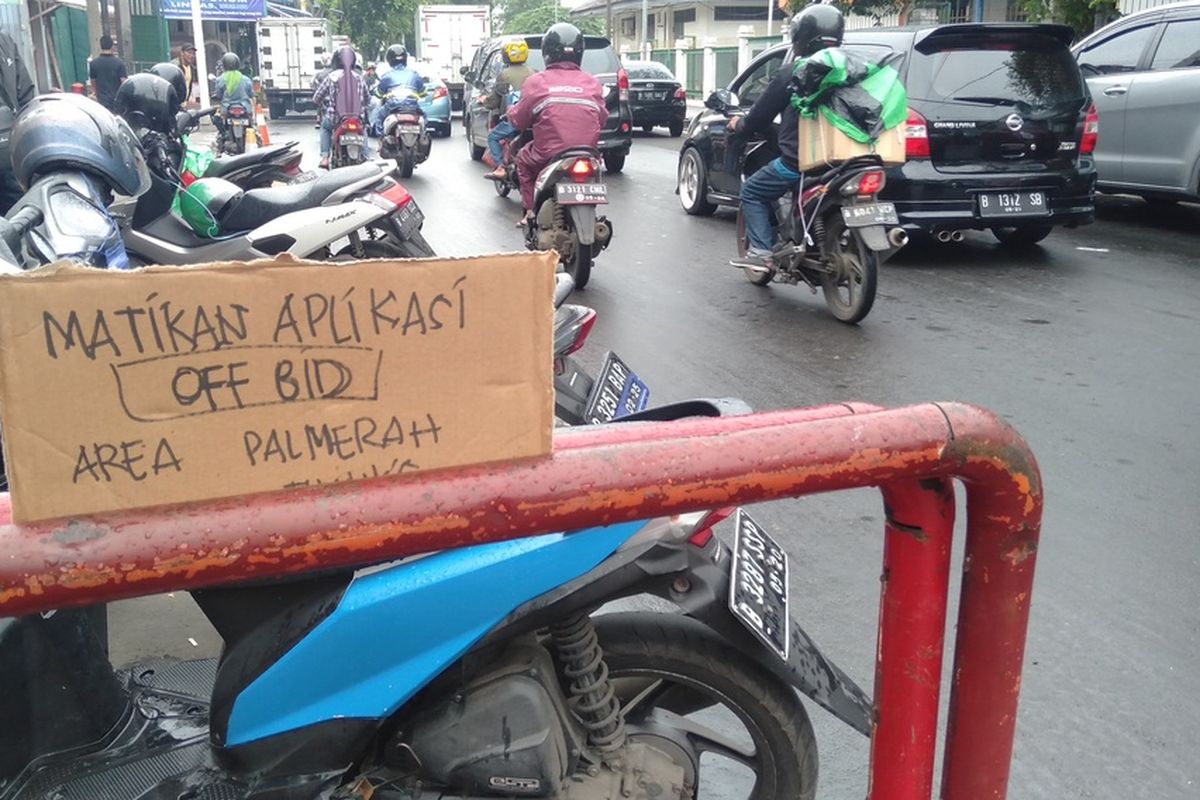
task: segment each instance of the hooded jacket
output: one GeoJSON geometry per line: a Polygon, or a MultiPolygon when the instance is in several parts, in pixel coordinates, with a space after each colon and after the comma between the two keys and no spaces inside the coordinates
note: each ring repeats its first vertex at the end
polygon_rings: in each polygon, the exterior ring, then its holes
{"type": "Polygon", "coordinates": [[[507,112],[508,120],[519,130],[533,129],[532,149],[543,158],[547,159],[567,149],[575,147],[597,147],[601,130],[608,117],[601,85],[597,79],[570,62],[559,62],[548,66],[545,70],[528,77],[521,86],[521,98],[507,112]]]}

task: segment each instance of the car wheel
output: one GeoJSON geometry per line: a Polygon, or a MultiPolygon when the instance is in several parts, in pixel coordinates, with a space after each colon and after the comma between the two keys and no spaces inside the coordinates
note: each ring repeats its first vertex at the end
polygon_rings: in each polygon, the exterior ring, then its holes
{"type": "Polygon", "coordinates": [[[678,120],[676,121],[672,121],[669,125],[669,133],[671,137],[676,138],[680,137],[682,135],[684,127],[684,120],[678,120]]]}
{"type": "Polygon", "coordinates": [[[707,200],[707,184],[706,169],[699,153],[694,147],[688,147],[681,157],[678,174],[677,189],[681,205],[687,214],[699,216],[708,216],[714,213],[717,206],[707,200]]]}
{"type": "Polygon", "coordinates": [[[469,131],[468,132],[467,139],[469,152],[470,156],[473,161],[480,161],[485,153],[486,149],[485,147],[477,146],[474,143],[469,131]]]}
{"type": "Polygon", "coordinates": [[[620,151],[608,151],[603,154],[603,158],[606,172],[613,174],[619,174],[623,169],[625,164],[627,153],[620,151]]]}
{"type": "Polygon", "coordinates": [[[642,126],[643,132],[648,134],[653,132],[654,126],[655,125],[647,124],[642,126]]]}
{"type": "Polygon", "coordinates": [[[994,236],[1003,244],[1010,247],[1021,248],[1033,246],[1047,237],[1054,228],[1048,225],[1041,226],[1003,227],[995,227],[991,229],[994,236]]]}

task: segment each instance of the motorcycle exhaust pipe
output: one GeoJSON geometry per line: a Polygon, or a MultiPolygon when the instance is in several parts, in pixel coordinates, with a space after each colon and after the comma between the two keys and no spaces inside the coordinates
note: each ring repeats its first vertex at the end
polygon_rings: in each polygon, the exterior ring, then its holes
{"type": "Polygon", "coordinates": [[[937,232],[936,237],[937,241],[941,243],[948,243],[951,239],[951,232],[946,230],[941,230],[937,232]]]}
{"type": "Polygon", "coordinates": [[[951,241],[956,243],[964,241],[965,235],[962,230],[956,230],[951,233],[950,237],[951,241]]]}
{"type": "Polygon", "coordinates": [[[908,243],[909,239],[908,234],[901,228],[898,227],[890,229],[887,233],[887,237],[890,244],[897,249],[903,247],[908,243]]]}

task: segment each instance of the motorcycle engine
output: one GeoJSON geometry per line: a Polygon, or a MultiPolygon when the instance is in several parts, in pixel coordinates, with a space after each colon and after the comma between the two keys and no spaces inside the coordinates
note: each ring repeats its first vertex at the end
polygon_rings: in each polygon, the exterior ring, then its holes
{"type": "Polygon", "coordinates": [[[562,695],[551,655],[534,640],[526,640],[511,646],[484,671],[425,710],[402,739],[419,761],[425,778],[470,795],[546,797],[559,795],[566,779],[574,772],[587,737],[572,716],[562,695]]]}

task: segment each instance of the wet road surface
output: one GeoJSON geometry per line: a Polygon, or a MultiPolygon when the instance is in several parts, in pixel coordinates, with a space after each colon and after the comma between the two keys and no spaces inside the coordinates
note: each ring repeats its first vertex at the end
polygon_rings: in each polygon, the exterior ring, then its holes
{"type": "MultiPolygon", "coordinates": [[[[856,399],[891,406],[934,400],[962,400],[991,408],[1025,434],[1039,460],[1045,480],[1046,507],[1024,675],[1010,794],[1011,798],[1200,798],[1200,584],[1200,401],[1200,205],[1158,210],[1126,198],[1101,198],[1098,223],[1072,231],[1061,230],[1027,253],[1008,252],[987,234],[972,234],[961,244],[912,246],[883,268],[874,312],[857,328],[839,324],[826,311],[822,299],[797,286],[754,287],[725,263],[734,250],[732,214],[706,219],[685,216],[673,193],[678,139],[639,134],[623,175],[608,176],[613,244],[595,263],[591,285],[575,298],[600,314],[581,359],[595,370],[606,350],[613,349],[650,384],[654,402],[701,396],[737,396],[761,410],[856,399]]],[[[869,690],[873,668],[883,516],[877,492],[860,492],[759,505],[753,512],[790,550],[793,612],[830,657],[869,690]]],[[[427,216],[425,236],[440,255],[464,255],[520,249],[519,203],[497,197],[468,152],[457,121],[452,138],[435,140],[432,157],[406,182],[427,216]]],[[[185,594],[120,603],[112,612],[114,657],[121,660],[166,653],[187,657],[217,653],[220,642],[185,594]]],[[[867,741],[810,705],[821,750],[821,799],[854,800],[866,794],[867,741]]],[[[309,121],[272,124],[273,140],[302,139],[315,166],[316,132],[309,121]]]]}

